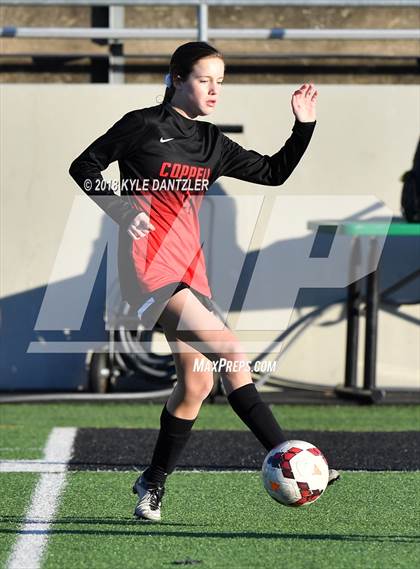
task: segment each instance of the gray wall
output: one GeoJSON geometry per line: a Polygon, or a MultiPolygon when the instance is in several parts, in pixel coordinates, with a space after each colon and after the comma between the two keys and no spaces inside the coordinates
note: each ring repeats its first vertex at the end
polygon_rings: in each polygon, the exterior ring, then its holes
{"type": "MultiPolygon", "coordinates": [[[[211,190],[201,213],[209,276],[215,300],[226,313],[243,262],[252,262],[256,250],[261,249],[263,262],[256,281],[261,295],[249,295],[244,315],[231,314],[229,324],[242,328],[238,333],[252,358],[291,323],[322,306],[321,314],[289,344],[286,340],[276,374],[291,379],[333,385],[343,380],[345,336],[345,317],[341,300],[345,297],[344,280],[345,263],[323,271],[321,262],[313,266],[312,275],[319,275],[318,281],[305,284],[295,302],[284,291],[296,264],[295,252],[309,251],[315,235],[307,226],[308,221],[329,218],[387,219],[400,215],[401,174],[411,166],[419,134],[420,95],[418,86],[319,86],[318,123],[309,148],[294,174],[282,187],[272,188],[221,177],[211,190]]],[[[88,86],[7,85],[2,87],[1,202],[2,206],[1,295],[1,390],[75,389],[85,388],[84,355],[73,342],[95,341],[100,344],[106,337],[102,321],[105,269],[102,257],[104,243],[115,240],[115,225],[80,191],[67,173],[71,161],[92,141],[129,110],[159,104],[163,90],[162,85],[88,86]],[[40,329],[46,313],[50,323],[48,330],[40,329]],[[35,348],[39,353],[26,353],[30,341],[35,348]],[[90,290],[101,267],[92,296],[90,290]],[[55,354],[52,342],[58,342],[55,354]],[[45,312],[40,311],[43,300],[45,312]]],[[[244,124],[244,134],[229,135],[243,146],[267,155],[276,152],[290,135],[293,119],[290,104],[291,93],[300,85],[226,85],[217,111],[204,119],[217,124],[244,124]]],[[[382,310],[379,317],[378,382],[380,386],[411,387],[417,382],[420,360],[419,305],[401,305],[398,315],[382,310]]],[[[386,241],[381,258],[381,287],[387,286],[416,267],[419,251],[413,239],[400,238],[386,241]]],[[[401,300],[420,298],[419,286],[413,283],[395,296],[401,300]]],[[[119,177],[114,163],[105,174],[113,178],[119,177]]]]}

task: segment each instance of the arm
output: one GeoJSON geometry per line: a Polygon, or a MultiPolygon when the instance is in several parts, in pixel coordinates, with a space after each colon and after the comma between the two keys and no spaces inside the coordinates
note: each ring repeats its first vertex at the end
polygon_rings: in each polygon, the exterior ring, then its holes
{"type": "Polygon", "coordinates": [[[99,137],[91,144],[71,163],[69,173],[84,192],[108,215],[121,226],[128,227],[134,218],[138,215],[139,211],[131,207],[129,202],[114,193],[110,187],[107,191],[95,192],[98,183],[103,185],[103,178],[101,174],[113,161],[127,157],[138,137],[144,125],[138,111],[131,111],[118,120],[107,132],[99,137]],[[90,189],[86,189],[90,184],[90,189]]]}
{"type": "Polygon", "coordinates": [[[313,84],[305,83],[292,94],[291,104],[295,120],[291,135],[282,148],[272,156],[262,155],[253,150],[246,150],[222,134],[222,147],[219,174],[233,177],[243,180],[266,185],[277,186],[284,183],[296,167],[310,142],[316,122],[316,112],[315,107],[318,93],[313,84]]]}
{"type": "Polygon", "coordinates": [[[263,155],[253,150],[246,150],[238,144],[222,134],[222,150],[219,176],[228,176],[250,182],[273,186],[277,186],[283,184],[294,170],[309,144],[316,122],[301,122],[296,119],[292,130],[292,134],[281,149],[272,156],[263,155]]]}

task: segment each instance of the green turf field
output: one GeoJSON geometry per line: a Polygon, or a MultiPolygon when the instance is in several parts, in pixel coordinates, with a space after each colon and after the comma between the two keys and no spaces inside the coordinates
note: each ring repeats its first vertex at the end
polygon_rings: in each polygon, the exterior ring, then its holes
{"type": "MultiPolygon", "coordinates": [[[[208,568],[274,567],[292,569],[414,568],[419,563],[419,554],[420,472],[345,472],[341,481],[329,488],[319,501],[303,509],[281,507],[264,492],[258,472],[178,472],[169,477],[162,511],[163,523],[155,524],[135,520],[132,515],[136,500],[130,489],[137,472],[73,471],[66,474],[67,484],[49,528],[47,544],[39,565],[41,569],[160,568],[190,566],[208,568]]],[[[0,443],[2,460],[41,458],[48,435],[53,427],[113,427],[158,428],[161,405],[121,404],[55,404],[23,405],[10,404],[1,406],[0,443]]],[[[418,429],[418,407],[300,406],[275,406],[273,410],[284,426],[290,429],[305,429],[385,431],[418,429]]],[[[5,568],[19,531],[23,526],[33,490],[42,474],[0,472],[2,495],[0,566],[5,568]]],[[[239,429],[243,426],[228,406],[207,406],[203,408],[195,429],[239,429]]]]}
{"type": "Polygon", "coordinates": [[[20,528],[30,501],[31,495],[34,489],[38,476],[33,473],[0,473],[0,481],[2,512],[0,516],[1,525],[0,530],[0,566],[4,568],[11,548],[16,538],[16,534],[20,528]]]}
{"type": "MultiPolygon", "coordinates": [[[[0,459],[22,458],[33,459],[41,457],[43,446],[50,430],[57,426],[143,428],[158,428],[162,405],[152,404],[129,404],[121,403],[89,404],[80,403],[76,404],[4,404],[1,408],[0,439],[0,459]]],[[[290,430],[316,429],[320,430],[375,431],[403,431],[420,429],[420,414],[418,406],[385,406],[381,407],[359,406],[316,406],[278,405],[272,407],[274,414],[282,426],[290,430]]],[[[246,429],[228,405],[204,405],[193,429],[246,429]]]]}
{"type": "Polygon", "coordinates": [[[53,528],[45,565],[46,569],[61,567],[88,568],[128,567],[137,568],[175,567],[174,562],[189,559],[200,561],[199,567],[267,567],[272,565],[297,569],[342,567],[355,568],[414,567],[419,543],[415,503],[410,498],[417,495],[417,509],[420,501],[416,488],[420,482],[420,474],[348,473],[342,483],[334,485],[319,502],[300,510],[280,506],[264,493],[257,473],[225,473],[175,474],[168,483],[165,522],[160,524],[140,523],[127,517],[133,506],[133,496],[128,492],[133,477],[128,474],[71,473],[69,486],[53,528]],[[395,512],[395,502],[400,506],[395,512]]]}

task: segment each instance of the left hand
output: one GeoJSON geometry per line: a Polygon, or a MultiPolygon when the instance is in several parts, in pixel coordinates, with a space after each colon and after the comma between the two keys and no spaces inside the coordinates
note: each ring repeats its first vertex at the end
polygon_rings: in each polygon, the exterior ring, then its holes
{"type": "Polygon", "coordinates": [[[291,103],[293,112],[296,118],[301,122],[312,122],[316,120],[316,103],[318,92],[312,82],[309,84],[305,83],[297,90],[293,93],[291,103]]]}

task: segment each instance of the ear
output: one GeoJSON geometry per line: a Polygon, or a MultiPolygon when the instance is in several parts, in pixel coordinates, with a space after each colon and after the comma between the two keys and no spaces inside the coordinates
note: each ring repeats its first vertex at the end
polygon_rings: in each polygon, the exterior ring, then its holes
{"type": "Polygon", "coordinates": [[[182,82],[182,77],[181,79],[180,75],[176,75],[174,79],[173,80],[173,84],[176,86],[180,86],[180,85],[182,82]]]}

